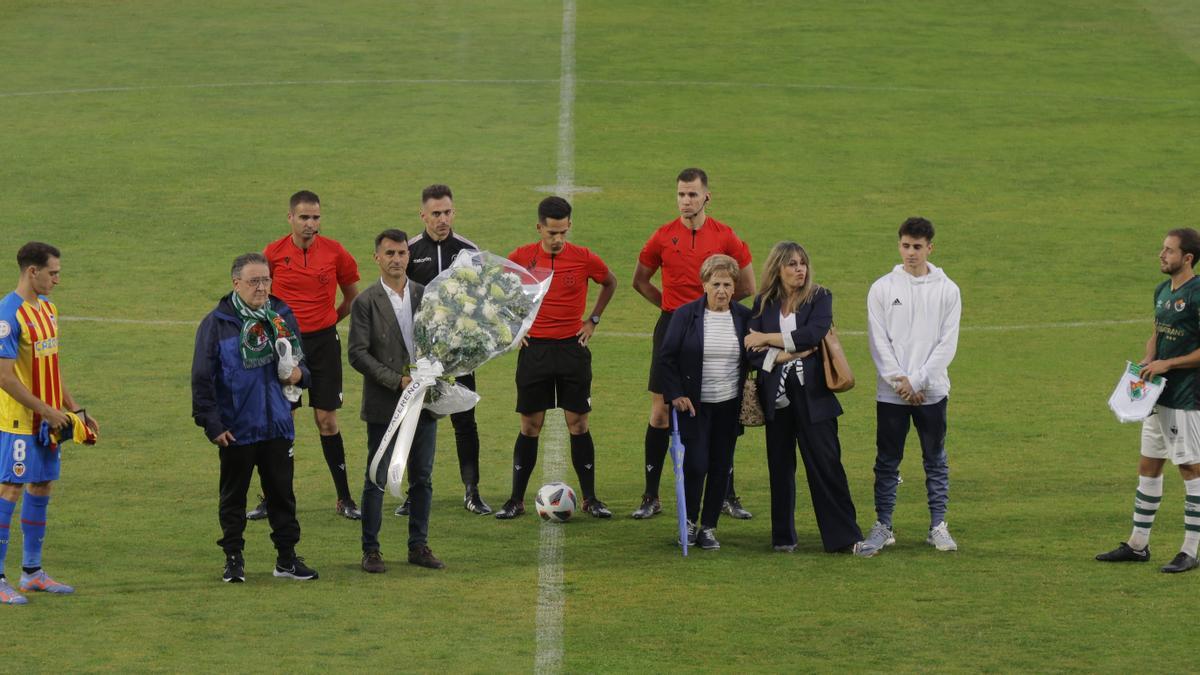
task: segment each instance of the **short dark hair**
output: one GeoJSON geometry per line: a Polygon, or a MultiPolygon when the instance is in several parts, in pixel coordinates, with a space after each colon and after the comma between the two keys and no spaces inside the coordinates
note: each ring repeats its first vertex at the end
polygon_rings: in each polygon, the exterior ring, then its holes
{"type": "Polygon", "coordinates": [[[550,196],[541,201],[538,207],[538,222],[544,225],[548,218],[557,219],[569,219],[572,212],[572,208],[570,204],[566,199],[556,196],[550,196]]]}
{"type": "Polygon", "coordinates": [[[898,238],[906,235],[915,239],[924,239],[930,243],[934,237],[934,227],[931,221],[919,216],[915,216],[905,220],[900,227],[898,233],[898,238]]]}
{"type": "Polygon", "coordinates": [[[260,264],[269,265],[267,258],[262,254],[258,252],[250,252],[238,256],[233,262],[231,269],[231,278],[238,279],[244,267],[249,264],[260,264]]]}
{"type": "Polygon", "coordinates": [[[450,187],[444,184],[433,184],[426,187],[422,190],[421,201],[422,204],[432,199],[450,198],[453,201],[453,196],[450,187]]]}
{"type": "Polygon", "coordinates": [[[692,167],[682,170],[677,178],[677,182],[691,182],[699,179],[704,187],[708,188],[708,177],[705,171],[699,168],[692,167]]]}
{"type": "Polygon", "coordinates": [[[308,190],[302,190],[295,193],[290,197],[289,204],[289,210],[294,210],[300,203],[320,204],[320,200],[317,194],[308,190]]]}
{"type": "Polygon", "coordinates": [[[405,232],[395,228],[390,228],[383,231],[375,237],[375,249],[378,250],[383,240],[386,239],[394,241],[407,243],[409,237],[405,232]]]}
{"type": "Polygon", "coordinates": [[[1178,228],[1170,230],[1167,236],[1173,236],[1178,238],[1180,242],[1180,248],[1183,254],[1191,254],[1193,258],[1192,264],[1193,268],[1200,260],[1200,232],[1193,228],[1178,228]]]}
{"type": "Polygon", "coordinates": [[[30,266],[43,267],[47,265],[50,257],[61,258],[59,249],[49,244],[34,241],[27,243],[20,248],[17,254],[17,260],[19,268],[22,272],[30,266]]]}

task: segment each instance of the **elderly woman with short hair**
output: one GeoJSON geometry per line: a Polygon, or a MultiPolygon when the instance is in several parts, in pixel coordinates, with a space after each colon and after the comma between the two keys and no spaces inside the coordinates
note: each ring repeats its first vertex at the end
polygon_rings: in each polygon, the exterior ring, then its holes
{"type": "Polygon", "coordinates": [[[660,350],[664,399],[672,404],[678,418],[678,429],[686,448],[684,462],[685,492],[689,541],[706,550],[720,549],[715,531],[725,498],[736,439],[741,430],[739,419],[743,385],[749,365],[742,345],[750,320],[750,309],[733,302],[735,284],[739,274],[737,262],[727,255],[713,255],[702,264],[700,273],[705,295],[677,309],[672,317],[660,350]]]}

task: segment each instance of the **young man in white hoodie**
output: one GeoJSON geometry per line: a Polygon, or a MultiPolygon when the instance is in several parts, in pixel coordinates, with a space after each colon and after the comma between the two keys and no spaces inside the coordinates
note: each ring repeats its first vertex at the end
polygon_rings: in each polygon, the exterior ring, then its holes
{"type": "Polygon", "coordinates": [[[961,311],[960,289],[942,270],[927,262],[933,248],[934,229],[931,222],[919,216],[907,219],[899,228],[899,250],[902,262],[872,285],[868,295],[868,341],[877,372],[877,454],[875,466],[875,501],[877,521],[864,542],[864,548],[879,550],[895,542],[892,520],[901,461],[911,422],[915,426],[922,450],[931,527],[926,542],[940,551],[958,550],[945,522],[949,483],[945,444],[949,387],[948,368],[956,353],[961,311]]]}

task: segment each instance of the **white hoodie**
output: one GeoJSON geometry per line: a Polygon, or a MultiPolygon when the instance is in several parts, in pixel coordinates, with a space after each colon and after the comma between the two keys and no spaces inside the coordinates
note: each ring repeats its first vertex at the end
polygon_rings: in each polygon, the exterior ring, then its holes
{"type": "Polygon", "coordinates": [[[892,378],[906,376],[914,390],[924,392],[926,405],[937,403],[946,397],[951,389],[947,370],[956,353],[961,313],[960,289],[940,269],[928,263],[929,273],[919,277],[911,276],[900,264],[872,285],[868,295],[868,341],[877,372],[877,401],[905,405],[905,401],[893,389],[892,378]]]}

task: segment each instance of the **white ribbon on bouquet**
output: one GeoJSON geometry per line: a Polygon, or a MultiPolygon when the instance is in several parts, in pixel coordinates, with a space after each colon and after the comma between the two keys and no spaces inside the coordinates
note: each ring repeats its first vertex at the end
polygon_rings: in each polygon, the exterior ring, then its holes
{"type": "Polygon", "coordinates": [[[432,363],[426,359],[419,359],[410,373],[412,381],[401,394],[394,412],[380,444],[374,451],[370,465],[370,475],[373,482],[377,483],[378,469],[393,437],[399,430],[399,437],[388,467],[386,486],[393,496],[400,497],[404,494],[401,484],[418,422],[428,388],[434,385],[437,379],[442,373],[441,363],[432,363]]]}

